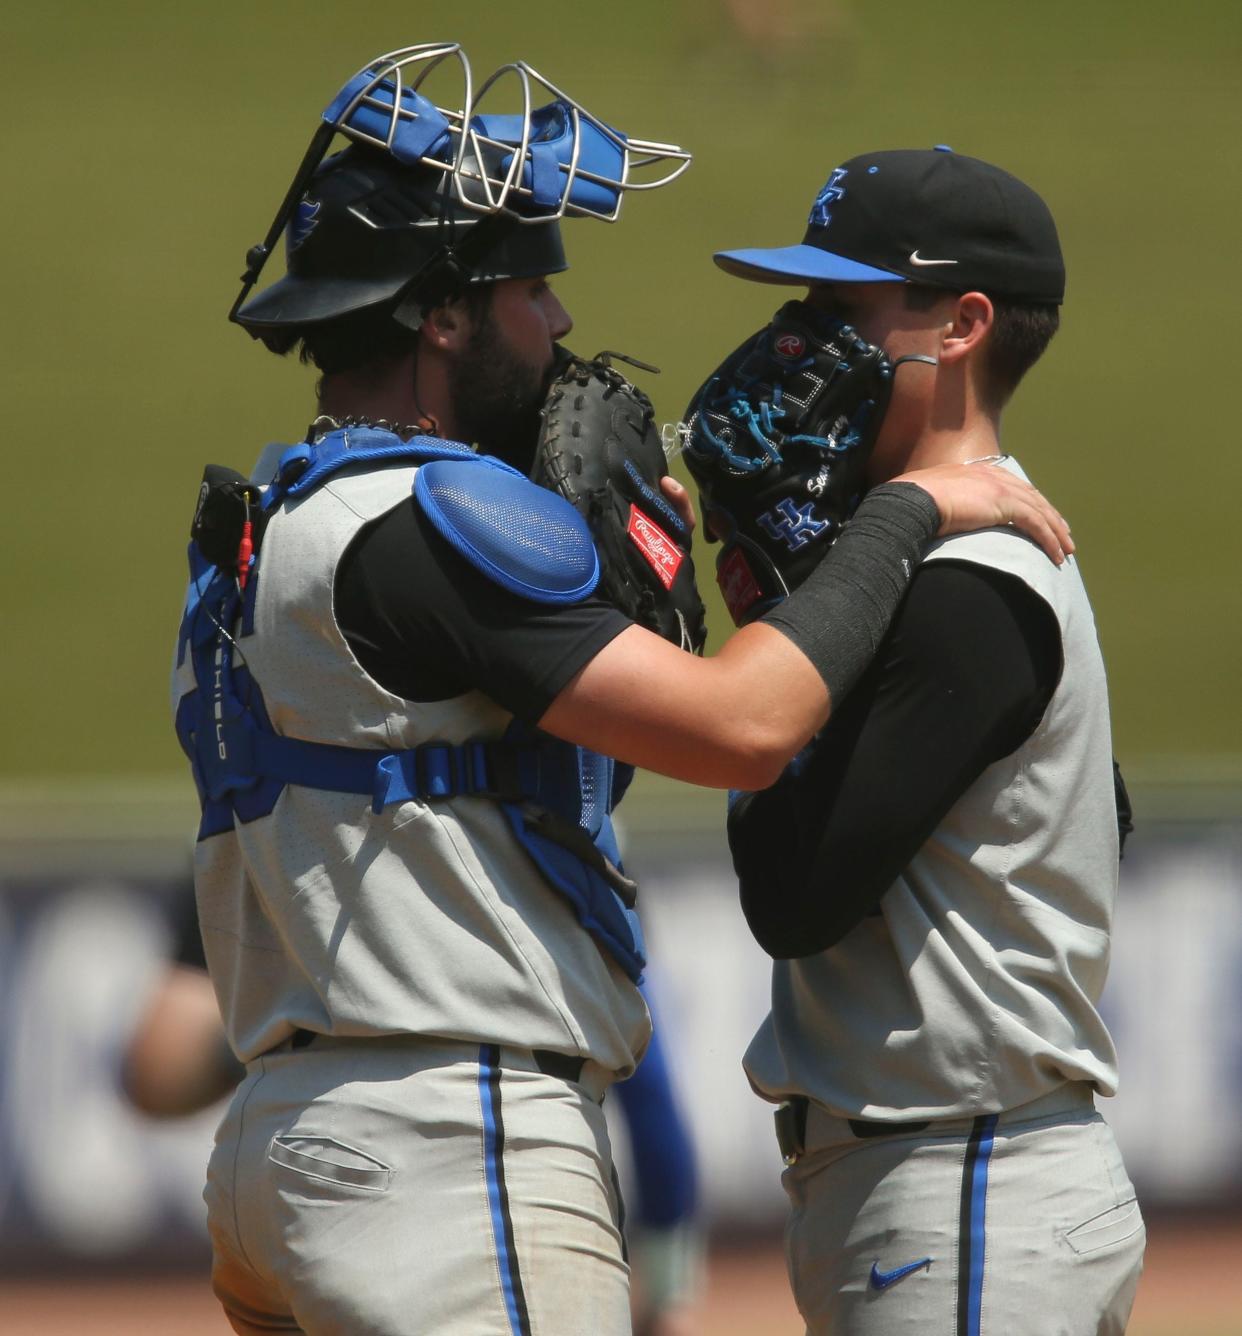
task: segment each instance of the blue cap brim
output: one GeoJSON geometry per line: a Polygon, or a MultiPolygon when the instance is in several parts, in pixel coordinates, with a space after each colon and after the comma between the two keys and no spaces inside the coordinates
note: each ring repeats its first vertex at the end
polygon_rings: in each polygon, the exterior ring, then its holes
{"type": "Polygon", "coordinates": [[[730,274],[753,281],[777,284],[804,284],[834,282],[910,282],[906,276],[835,255],[811,245],[803,244],[791,247],[754,249],[718,252],[713,257],[716,264],[730,274]]]}

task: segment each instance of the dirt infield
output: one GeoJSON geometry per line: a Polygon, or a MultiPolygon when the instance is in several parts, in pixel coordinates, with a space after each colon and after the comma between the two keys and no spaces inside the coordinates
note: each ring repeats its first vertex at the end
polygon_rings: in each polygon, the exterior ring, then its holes
{"type": "MultiPolygon", "coordinates": [[[[32,1281],[8,1279],[0,1281],[0,1332],[8,1336],[225,1336],[230,1331],[204,1281],[193,1278],[77,1282],[69,1279],[32,1281]]],[[[1128,1336],[1242,1336],[1242,1273],[1236,1261],[1242,1253],[1242,1221],[1185,1226],[1157,1225],[1150,1230],[1147,1264],[1128,1336]]],[[[700,1336],[801,1336],[803,1329],[787,1292],[783,1261],[775,1243],[756,1247],[717,1247],[711,1255],[708,1290],[699,1323],[700,1336]]]]}

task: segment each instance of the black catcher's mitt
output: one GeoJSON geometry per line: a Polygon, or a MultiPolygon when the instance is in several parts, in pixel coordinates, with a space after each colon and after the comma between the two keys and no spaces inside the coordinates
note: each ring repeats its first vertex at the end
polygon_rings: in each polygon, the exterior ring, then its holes
{"type": "Polygon", "coordinates": [[[619,354],[601,353],[588,362],[564,350],[544,405],[531,479],[565,497],[588,520],[602,565],[598,592],[636,622],[684,649],[700,653],[706,637],[703,605],[698,595],[690,553],[690,532],[672,505],[661,495],[660,481],[669,471],[649,399],[610,364],[619,354]]]}
{"type": "Polygon", "coordinates": [[[735,624],[744,626],[780,600],[813,570],[858,503],[866,464],[891,393],[892,365],[883,351],[863,341],[851,327],[799,301],[791,301],[725,360],[694,396],[681,429],[686,463],[700,488],[705,522],[723,544],[717,560],[717,578],[735,624]]]}

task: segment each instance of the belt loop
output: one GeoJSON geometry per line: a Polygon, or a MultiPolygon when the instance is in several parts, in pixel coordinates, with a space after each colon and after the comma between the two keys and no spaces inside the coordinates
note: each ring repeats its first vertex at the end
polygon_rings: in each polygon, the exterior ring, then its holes
{"type": "Polygon", "coordinates": [[[786,1168],[794,1166],[805,1152],[806,1130],[809,1101],[804,1097],[795,1096],[777,1106],[774,1112],[774,1121],[777,1141],[786,1168]]]}

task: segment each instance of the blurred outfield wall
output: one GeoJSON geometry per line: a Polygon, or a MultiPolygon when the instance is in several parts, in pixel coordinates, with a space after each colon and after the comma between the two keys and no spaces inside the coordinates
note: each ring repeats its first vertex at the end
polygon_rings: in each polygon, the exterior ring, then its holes
{"type": "MultiPolygon", "coordinates": [[[[167,912],[184,887],[189,852],[182,824],[145,838],[135,833],[143,819],[178,815],[176,806],[149,794],[143,806],[80,794],[73,800],[75,838],[32,804],[0,803],[0,1123],[0,1276],[40,1266],[75,1267],[202,1260],[204,1244],[202,1183],[218,1109],[187,1120],[153,1123],[134,1114],[119,1091],[118,1074],[123,1044],[169,950],[167,912]]],[[[1156,791],[1136,792],[1139,825],[1125,858],[1105,1012],[1121,1052],[1122,1092],[1099,1106],[1115,1127],[1146,1212],[1210,1211],[1242,1216],[1242,1125],[1231,1113],[1242,1101],[1242,831],[1236,790],[1156,791]]],[[[648,972],[675,1080],[696,1136],[707,1221],[716,1232],[778,1235],[785,1212],[769,1106],[752,1096],[741,1070],[740,1056],[767,1008],[768,961],[745,929],[720,834],[716,796],[690,800],[672,825],[666,788],[640,782],[624,833],[628,869],[639,877],[652,962],[648,972]]],[[[621,1136],[617,1156],[625,1179],[628,1146],[621,1136]]]]}
{"type": "MultiPolygon", "coordinates": [[[[264,440],[297,438],[310,418],[311,375],[274,359],[225,320],[245,252],[264,232],[323,106],[350,71],[378,52],[409,42],[454,37],[466,42],[480,74],[521,55],[623,130],[689,145],[697,161],[673,188],[629,200],[619,225],[566,224],[572,270],[556,285],[578,320],[573,344],[625,349],[666,368],[650,386],[661,417],[675,419],[707,369],[768,315],[782,294],[725,277],[709,261],[715,247],[797,241],[811,199],[836,161],[866,148],[944,143],[1006,165],[1044,192],[1060,223],[1070,274],[1064,329],[1010,412],[1005,442],[1072,519],[1110,666],[1120,756],[1128,763],[1178,764],[1242,755],[1236,688],[1242,666],[1242,604],[1235,517],[1242,476],[1233,420],[1235,249],[1242,190],[1242,7],[1229,0],[1174,6],[945,0],[933,6],[861,4],[860,0],[648,0],[541,7],[452,3],[332,5],[321,0],[164,4],[17,0],[2,18],[8,192],[0,260],[7,314],[3,351],[8,505],[0,535],[6,572],[0,774],[8,778],[179,774],[165,706],[168,647],[181,597],[185,534],[204,462],[248,467],[264,440]]],[[[726,630],[714,604],[713,645],[726,630]]],[[[698,557],[710,585],[710,551],[698,557]]]]}

